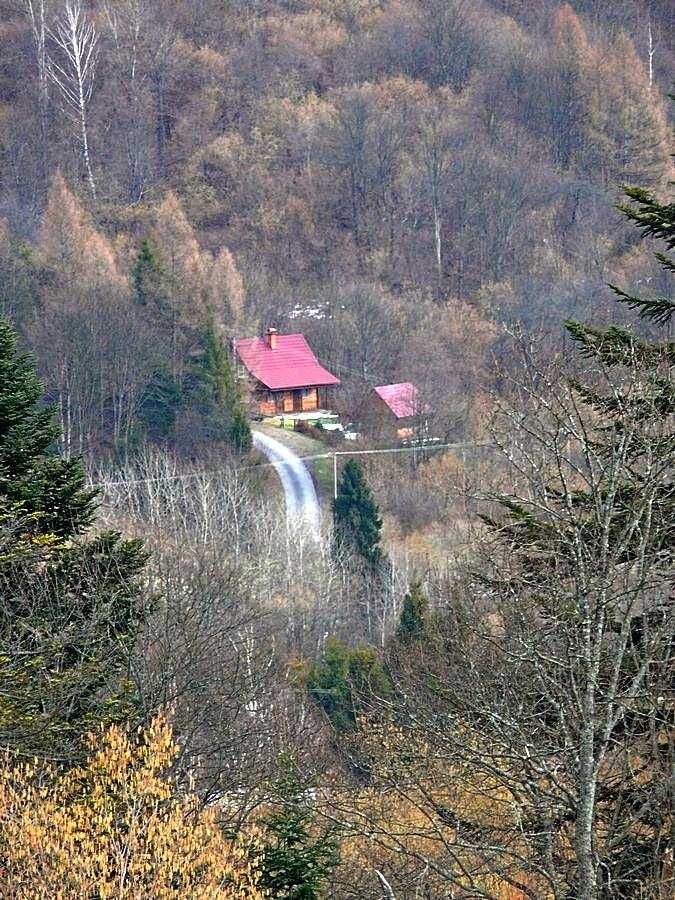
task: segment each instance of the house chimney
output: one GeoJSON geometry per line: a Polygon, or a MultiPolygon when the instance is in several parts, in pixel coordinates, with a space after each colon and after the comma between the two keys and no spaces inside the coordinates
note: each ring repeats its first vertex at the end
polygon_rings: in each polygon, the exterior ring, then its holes
{"type": "Polygon", "coordinates": [[[268,327],[266,335],[266,340],[268,347],[272,350],[276,349],[277,343],[277,338],[278,334],[277,329],[273,327],[268,327]]]}

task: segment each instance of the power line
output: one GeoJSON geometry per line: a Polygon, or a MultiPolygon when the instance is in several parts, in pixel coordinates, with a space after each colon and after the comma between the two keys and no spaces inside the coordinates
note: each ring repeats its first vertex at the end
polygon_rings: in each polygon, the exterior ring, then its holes
{"type": "MultiPolygon", "coordinates": [[[[341,456],[373,455],[378,454],[415,452],[445,449],[456,449],[472,447],[488,447],[493,445],[483,442],[461,442],[407,447],[396,447],[359,450],[336,450],[323,453],[298,456],[297,460],[310,461],[321,459],[331,459],[341,456]]],[[[290,464],[282,460],[275,462],[259,463],[243,466],[202,470],[195,472],[172,475],[92,483],[92,487],[102,487],[129,486],[146,483],[187,480],[209,475],[215,475],[231,471],[243,471],[274,466],[290,464]]]]}

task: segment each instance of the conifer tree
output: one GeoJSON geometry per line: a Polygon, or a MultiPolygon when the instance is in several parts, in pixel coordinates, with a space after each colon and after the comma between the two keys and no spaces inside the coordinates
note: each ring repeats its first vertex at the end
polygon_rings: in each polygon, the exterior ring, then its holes
{"type": "Polygon", "coordinates": [[[54,420],[54,408],[40,405],[43,389],[30,358],[18,351],[16,335],[7,320],[0,320],[0,496],[9,505],[18,505],[24,513],[34,514],[32,529],[39,534],[51,533],[60,538],[68,538],[80,534],[90,525],[94,515],[96,492],[85,488],[85,477],[81,462],[77,459],[65,460],[50,453],[59,435],[59,427],[54,420]]]}
{"type": "MultiPolygon", "coordinates": [[[[667,203],[660,202],[653,193],[638,187],[626,187],[625,192],[629,202],[621,204],[619,208],[627,218],[635,224],[642,233],[643,237],[651,237],[664,242],[669,252],[675,247],[675,202],[667,203]]],[[[641,318],[646,319],[658,325],[667,325],[675,312],[675,302],[672,298],[641,298],[626,293],[616,286],[612,286],[620,301],[638,312],[641,318]]],[[[671,274],[675,272],[675,260],[665,252],[657,251],[654,255],[664,270],[671,274]]]]}
{"type": "Polygon", "coordinates": [[[397,638],[404,643],[418,640],[423,637],[426,629],[426,617],[428,606],[428,600],[423,591],[420,581],[413,581],[404,598],[398,625],[396,631],[397,638]]]}
{"type": "Polygon", "coordinates": [[[387,697],[391,692],[391,681],[374,648],[366,645],[351,648],[335,637],[327,639],[325,650],[321,658],[310,667],[306,680],[306,685],[310,696],[324,711],[337,731],[348,731],[355,728],[358,715],[373,697],[387,697]]]}
{"type": "Polygon", "coordinates": [[[597,59],[596,80],[588,85],[592,95],[591,140],[595,158],[589,157],[590,171],[605,171],[609,184],[625,182],[653,187],[662,183],[664,175],[669,171],[668,146],[668,119],[659,94],[650,89],[648,74],[634,42],[625,32],[621,32],[613,39],[611,53],[604,53],[597,59]]]}
{"type": "Polygon", "coordinates": [[[207,259],[202,253],[194,230],[187,217],[180,201],[175,193],[169,192],[155,211],[155,222],[150,236],[157,265],[162,277],[162,291],[175,325],[187,326],[196,320],[203,322],[207,311],[205,305],[207,286],[207,259]]]}
{"type": "Polygon", "coordinates": [[[0,217],[0,316],[9,316],[16,322],[27,322],[34,315],[39,301],[38,295],[37,270],[33,256],[32,248],[27,244],[12,238],[6,220],[0,217]]]}
{"type": "Polygon", "coordinates": [[[379,509],[365,478],[362,467],[355,460],[350,459],[343,469],[338,487],[337,496],[333,502],[333,516],[335,540],[338,547],[353,551],[371,565],[376,566],[383,561],[384,556],[380,546],[382,521],[379,515],[379,509]]]}
{"type": "Polygon", "coordinates": [[[214,260],[210,268],[208,284],[209,306],[220,330],[228,330],[231,334],[240,335],[245,326],[244,319],[245,303],[246,299],[243,279],[236,266],[233,255],[227,247],[223,245],[214,260]]]}
{"type": "Polygon", "coordinates": [[[47,299],[65,306],[80,303],[94,291],[114,293],[127,290],[126,278],[120,271],[114,247],[102,232],[95,228],[92,220],[69,187],[61,173],[57,171],[53,177],[38,237],[36,259],[45,269],[51,279],[50,290],[47,299]]]}
{"type": "Polygon", "coordinates": [[[145,387],[143,398],[138,411],[138,418],[143,427],[144,435],[151,440],[166,441],[174,438],[176,422],[183,398],[182,384],[173,376],[168,364],[159,361],[149,381],[145,387]]]}
{"type": "Polygon", "coordinates": [[[318,829],[311,796],[311,786],[304,785],[291,769],[274,784],[275,808],[261,821],[264,828],[264,842],[258,859],[260,888],[268,890],[270,896],[282,900],[316,900],[321,894],[321,889],[338,861],[337,844],[331,833],[318,829]]]}
{"type": "Polygon", "coordinates": [[[158,309],[163,309],[165,302],[162,297],[162,271],[155,251],[151,242],[148,238],[143,238],[140,242],[138,252],[132,270],[133,284],[137,302],[143,307],[153,303],[158,309]]]}
{"type": "Polygon", "coordinates": [[[238,452],[243,453],[248,452],[252,446],[252,436],[249,422],[241,402],[237,397],[231,409],[231,421],[229,429],[228,438],[230,443],[238,452]]]}
{"type": "MultiPolygon", "coordinates": [[[[628,514],[643,488],[643,478],[638,475],[644,455],[658,450],[664,460],[672,455],[675,437],[672,428],[672,416],[675,411],[675,386],[672,381],[675,362],[675,344],[667,338],[658,339],[654,334],[641,338],[631,329],[616,326],[598,327],[569,320],[566,327],[583,355],[608,371],[617,373],[612,389],[600,392],[593,386],[574,380],[572,384],[585,402],[606,420],[608,429],[621,431],[624,439],[631,442],[630,452],[635,466],[623,486],[625,507],[628,514]],[[620,386],[621,374],[628,372],[633,374],[629,391],[620,386]],[[630,432],[625,428],[627,419],[637,424],[630,432]]],[[[624,215],[636,224],[644,236],[662,241],[666,249],[655,252],[655,257],[666,273],[675,273],[675,261],[670,254],[675,246],[675,203],[662,203],[650,192],[638,187],[628,187],[624,190],[629,201],[618,206],[624,215]]],[[[627,292],[615,285],[610,285],[619,302],[636,311],[641,319],[656,327],[669,326],[675,309],[673,296],[643,298],[627,292]]],[[[672,475],[664,478],[654,499],[653,513],[655,518],[652,540],[665,546],[668,540],[668,524],[675,514],[672,475]]],[[[621,522],[617,521],[614,526],[619,529],[621,522]]]]}
{"type": "Polygon", "coordinates": [[[193,392],[195,406],[200,416],[203,428],[202,439],[208,442],[227,442],[238,452],[247,452],[252,447],[252,438],[250,428],[239,392],[232,365],[225,348],[211,322],[204,332],[202,343],[202,353],[194,370],[196,382],[193,392]]]}
{"type": "Polygon", "coordinates": [[[40,405],[42,387],[28,358],[17,351],[15,336],[8,322],[0,321],[0,594],[3,600],[0,610],[0,744],[27,753],[45,753],[61,760],[70,760],[81,751],[80,738],[96,723],[126,717],[132,709],[130,687],[125,675],[129,650],[144,610],[137,577],[146,558],[138,541],[123,541],[117,533],[105,532],[86,539],[83,534],[94,518],[96,492],[86,488],[84,472],[80,460],[62,460],[48,452],[59,434],[51,408],[40,405]]]}

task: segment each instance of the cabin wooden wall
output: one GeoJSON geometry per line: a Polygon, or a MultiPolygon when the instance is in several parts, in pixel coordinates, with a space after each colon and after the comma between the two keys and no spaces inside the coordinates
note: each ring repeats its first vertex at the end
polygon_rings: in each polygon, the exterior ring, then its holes
{"type": "Polygon", "coordinates": [[[319,408],[319,388],[313,387],[294,390],[275,391],[261,390],[256,393],[257,408],[260,414],[266,416],[271,416],[281,413],[290,413],[303,411],[312,411],[319,408]]]}
{"type": "Polygon", "coordinates": [[[259,414],[266,416],[273,416],[276,412],[276,407],[274,399],[270,399],[269,395],[260,394],[256,397],[259,414]]]}
{"type": "Polygon", "coordinates": [[[303,391],[302,402],[302,411],[312,411],[319,408],[318,395],[318,387],[312,387],[303,391]]]}

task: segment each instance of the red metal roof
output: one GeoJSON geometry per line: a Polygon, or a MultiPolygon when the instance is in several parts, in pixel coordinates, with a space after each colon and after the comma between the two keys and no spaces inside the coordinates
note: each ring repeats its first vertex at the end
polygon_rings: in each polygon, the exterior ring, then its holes
{"type": "Polygon", "coordinates": [[[398,419],[410,417],[418,414],[421,410],[418,389],[411,383],[399,383],[395,384],[379,386],[374,388],[375,391],[398,419]]]}
{"type": "Polygon", "coordinates": [[[243,364],[254,377],[268,388],[274,390],[298,388],[314,386],[337,385],[341,380],[322,367],[309,346],[303,334],[276,334],[276,347],[272,350],[264,337],[240,339],[235,342],[235,348],[243,364]]]}

